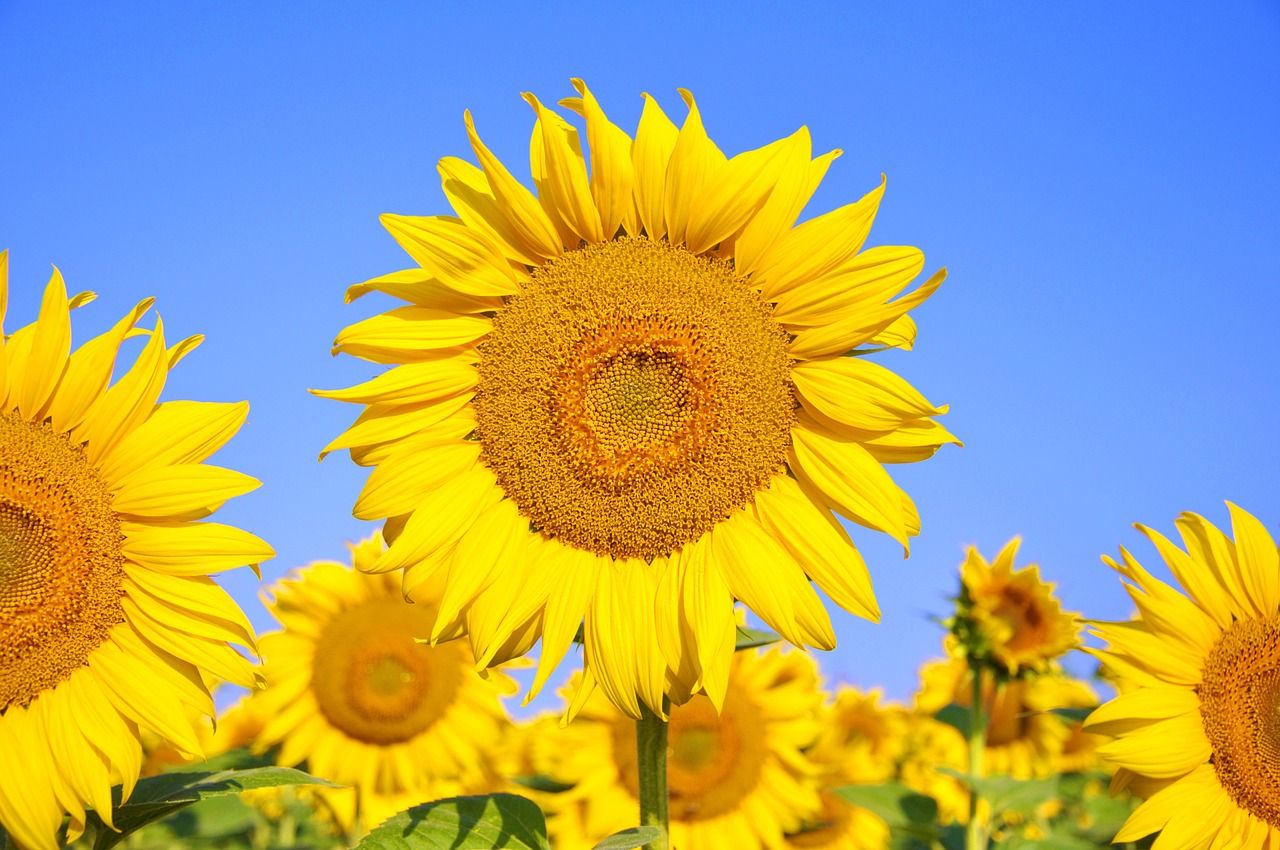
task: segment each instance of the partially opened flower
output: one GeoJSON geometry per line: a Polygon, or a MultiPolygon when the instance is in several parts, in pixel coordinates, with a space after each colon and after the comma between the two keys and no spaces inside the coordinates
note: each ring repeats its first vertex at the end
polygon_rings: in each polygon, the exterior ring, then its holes
{"type": "MultiPolygon", "coordinates": [[[[507,720],[497,685],[477,676],[468,645],[460,642],[431,647],[414,639],[430,632],[440,604],[440,581],[423,586],[417,605],[405,602],[394,576],[369,575],[338,562],[317,562],[295,572],[270,589],[269,606],[285,630],[264,635],[261,641],[267,689],[255,697],[255,715],[265,719],[255,747],[262,751],[279,744],[276,762],[289,766],[305,762],[310,773],[356,789],[365,801],[365,815],[394,813],[398,804],[490,790],[498,782],[494,763],[507,720]]],[[[355,566],[368,566],[384,551],[381,537],[376,535],[352,547],[355,566]]],[[[354,811],[353,799],[334,807],[354,811]]]]}
{"type": "Polygon", "coordinates": [[[449,156],[438,165],[455,216],[383,216],[382,222],[418,265],[354,286],[347,298],[378,290],[409,303],[341,331],[333,350],[396,367],[359,386],[319,394],[368,407],[325,451],[348,448],[356,462],[375,467],[354,508],[358,518],[385,519],[390,548],[371,568],[379,572],[403,569],[407,594],[440,572],[449,585],[432,639],[468,634],[481,666],[525,651],[542,635],[542,657],[531,695],[543,685],[585,617],[586,686],[598,683],[624,713],[639,716],[638,698],[662,715],[664,692],[679,704],[700,690],[722,705],[734,635],[736,597],[794,645],[832,648],[835,634],[811,580],[843,608],[874,620],[879,614],[864,563],[832,512],[907,543],[920,524],[913,504],[882,465],[921,460],[955,439],[932,418],[943,412],[893,372],[858,354],[912,346],[916,326],[908,314],[942,284],[943,272],[899,298],[924,267],[923,254],[910,246],[862,249],[881,199],[883,183],[860,201],[793,226],[838,151],[813,158],[808,130],[728,159],[708,137],[692,95],[681,91],[690,112],[678,130],[647,95],[635,139],[610,122],[582,81],[574,81],[580,95],[563,103],[586,120],[586,155],[576,129],[532,95],[525,96],[536,115],[530,159],[536,195],[516,181],[465,120],[479,167],[449,156]]]}
{"type": "Polygon", "coordinates": [[[1077,645],[1079,626],[1077,615],[1062,610],[1060,602],[1053,594],[1055,584],[1041,580],[1036,564],[1014,569],[1014,562],[1021,540],[1015,537],[989,563],[974,547],[970,547],[961,568],[962,591],[954,631],[963,647],[980,662],[993,665],[998,673],[1015,676],[1026,671],[1044,670],[1056,659],[1077,645]]]}
{"type": "MultiPolygon", "coordinates": [[[[672,709],[668,743],[668,779],[671,844],[684,850],[749,850],[780,845],[786,832],[797,832],[806,821],[814,824],[821,810],[818,788],[819,767],[803,753],[819,735],[818,713],[823,696],[811,656],[773,649],[762,653],[747,651],[734,654],[730,670],[731,687],[719,714],[705,695],[672,709]]],[[[535,771],[570,789],[539,799],[549,810],[548,827],[555,848],[587,850],[610,834],[635,824],[638,798],[636,724],[597,693],[588,699],[577,720],[563,729],[550,729],[532,743],[535,771]]]]}
{"type": "Polygon", "coordinates": [[[1254,516],[1230,504],[1234,541],[1198,514],[1183,514],[1176,522],[1185,550],[1155,531],[1141,526],[1186,594],[1152,576],[1123,548],[1120,562],[1103,559],[1123,576],[1140,615],[1135,622],[1098,624],[1095,633],[1109,644],[1105,650],[1090,650],[1116,675],[1135,687],[1094,711],[1085,730],[1116,737],[1097,752],[1118,767],[1113,788],[1127,788],[1147,799],[1130,817],[1114,840],[1133,841],[1159,830],[1158,846],[1171,849],[1221,847],[1262,848],[1280,844],[1280,661],[1280,554],[1272,537],[1254,516]]]}
{"type": "MultiPolygon", "coordinates": [[[[142,766],[141,734],[152,733],[186,755],[200,756],[199,718],[215,713],[207,676],[252,688],[257,684],[255,669],[231,644],[254,648],[255,635],[243,613],[207,574],[272,557],[272,549],[255,536],[225,525],[201,521],[228,499],[255,489],[259,481],[231,470],[202,464],[243,425],[248,405],[183,401],[157,403],[169,370],[202,340],[197,335],[168,347],[159,318],[152,331],[135,327],[153,303],[144,299],[112,328],[72,351],[69,310],[92,301],[92,292],[68,298],[62,277],[55,269],[35,322],[4,336],[0,359],[0,766],[0,825],[21,847],[53,850],[64,815],[70,814],[69,839],[84,831],[86,805],[111,825],[111,786],[120,783],[127,799],[142,766]],[[148,337],[135,362],[111,384],[119,346],[130,336],[148,337]]],[[[0,252],[0,321],[4,316],[8,293],[7,256],[0,252]]]]}

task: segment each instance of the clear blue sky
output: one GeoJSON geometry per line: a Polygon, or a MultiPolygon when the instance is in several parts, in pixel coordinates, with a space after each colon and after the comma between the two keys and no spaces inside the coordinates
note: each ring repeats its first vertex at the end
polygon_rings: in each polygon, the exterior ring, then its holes
{"type": "MultiPolygon", "coordinates": [[[[870,244],[916,244],[951,277],[916,315],[921,328],[916,350],[881,359],[952,410],[945,422],[967,445],[892,472],[919,504],[924,527],[907,562],[893,543],[857,528],[885,616],[878,627],[837,612],[838,650],[820,658],[829,677],[909,696],[919,662],[939,653],[940,630],[924,616],[945,611],[965,544],[991,554],[1015,533],[1071,608],[1100,619],[1127,617],[1131,605],[1098,556],[1126,544],[1151,563],[1157,556],[1129,525],[1138,520],[1171,533],[1176,513],[1192,509],[1224,523],[1229,498],[1280,530],[1280,390],[1275,263],[1280,231],[1280,8],[1275,3],[849,4],[612,4],[348,4],[0,3],[0,245],[11,248],[10,328],[33,317],[52,262],[60,266],[72,290],[95,289],[100,301],[75,314],[78,340],[102,330],[144,295],[154,295],[170,334],[206,333],[208,342],[173,374],[166,397],[251,401],[250,422],[216,461],[258,476],[265,485],[219,514],[269,539],[280,555],[264,567],[268,580],[312,559],[344,557],[343,543],[373,530],[349,515],[365,473],[340,455],[317,464],[316,454],[358,411],[305,393],[367,379],[376,367],[327,352],[336,332],[385,305],[341,303],[345,286],[410,264],[376,220],[379,213],[447,214],[434,163],[443,155],[470,156],[461,115],[469,107],[487,144],[525,177],[532,114],[518,93],[533,90],[547,103],[572,93],[569,77],[584,77],[616,123],[633,130],[647,90],[679,121],[678,85],[695,91],[711,136],[730,154],[764,144],[808,124],[818,149],[844,148],[807,215],[853,201],[888,173],[888,189],[870,244]]],[[[249,571],[223,579],[262,630],[271,627],[249,571]]]]}

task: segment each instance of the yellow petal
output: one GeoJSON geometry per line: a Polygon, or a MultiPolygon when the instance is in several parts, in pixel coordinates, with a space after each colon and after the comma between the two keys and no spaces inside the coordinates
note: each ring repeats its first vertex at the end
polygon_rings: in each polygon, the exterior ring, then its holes
{"type": "Polygon", "coordinates": [[[519,292],[516,276],[495,244],[478,231],[451,217],[443,216],[424,217],[383,214],[379,220],[406,252],[439,282],[463,294],[479,297],[513,295],[519,292]]]}
{"type": "Polygon", "coordinates": [[[587,140],[591,165],[590,190],[600,217],[602,238],[611,239],[622,226],[628,234],[637,235],[638,231],[633,195],[635,172],[631,157],[632,140],[625,131],[610,122],[594,97],[581,79],[571,81],[581,95],[583,116],[586,121],[587,140]]]}
{"type": "Polygon", "coordinates": [[[112,507],[119,514],[139,518],[160,518],[185,516],[196,513],[209,514],[227,500],[252,491],[262,484],[257,479],[230,469],[200,464],[175,465],[143,468],[113,483],[112,507]]]}
{"type": "Polygon", "coordinates": [[[534,196],[528,189],[521,185],[479,139],[470,112],[463,114],[467,132],[473,149],[480,163],[498,207],[509,227],[527,251],[539,258],[549,259],[561,255],[563,251],[559,236],[534,196]]]}
{"type": "Polygon", "coordinates": [[[1258,613],[1249,602],[1237,565],[1236,547],[1228,537],[1204,518],[1192,513],[1182,513],[1175,522],[1189,553],[1196,562],[1207,566],[1214,579],[1214,583],[1222,588],[1222,600],[1229,608],[1232,614],[1239,618],[1253,618],[1258,613]]]}
{"type": "MultiPolygon", "coordinates": [[[[514,500],[504,499],[489,504],[482,508],[472,524],[458,540],[449,576],[439,607],[438,619],[432,634],[433,642],[438,639],[446,623],[450,622],[479,595],[485,592],[504,569],[510,565],[522,568],[527,550],[528,520],[521,516],[514,500]]],[[[498,622],[483,624],[494,629],[498,622]]]]}
{"type": "Polygon", "coordinates": [[[543,626],[542,649],[535,677],[523,705],[527,705],[541,690],[552,673],[572,644],[572,640],[582,622],[599,579],[597,572],[602,561],[590,552],[562,545],[554,541],[546,541],[545,551],[534,568],[546,572],[556,588],[556,592],[547,595],[543,626]]]}
{"type": "Polygon", "coordinates": [[[827,325],[813,328],[799,332],[787,350],[795,359],[809,359],[845,353],[872,339],[908,312],[921,304],[934,293],[947,277],[944,269],[936,273],[916,290],[891,302],[861,311],[827,325]]]}
{"type": "Polygon", "coordinates": [[[677,563],[680,579],[682,628],[695,647],[699,678],[694,687],[700,684],[718,710],[722,709],[728,685],[727,667],[723,660],[732,656],[736,629],[732,592],[722,565],[712,556],[712,536],[705,534],[696,541],[686,546],[677,563]]]}
{"type": "Polygon", "coordinates": [[[1201,564],[1193,561],[1191,557],[1158,531],[1138,524],[1136,528],[1150,539],[1178,582],[1189,591],[1192,599],[1223,629],[1230,626],[1233,619],[1232,612],[1221,586],[1215,581],[1213,572],[1201,564]]]}
{"type": "Polygon", "coordinates": [[[480,455],[480,443],[473,441],[434,438],[434,439],[404,441],[401,450],[384,461],[372,472],[355,504],[353,515],[358,519],[368,520],[385,518],[411,512],[417,508],[426,494],[474,466],[480,455]]]}
{"type": "Polygon", "coordinates": [[[23,369],[14,376],[18,409],[28,420],[39,420],[61,377],[66,364],[71,342],[71,330],[66,289],[61,275],[56,266],[44,293],[29,352],[23,369]]]}
{"type": "Polygon", "coordinates": [[[875,432],[892,431],[916,419],[942,414],[944,410],[934,407],[911,385],[890,370],[862,358],[839,357],[812,360],[795,364],[791,372],[792,379],[806,406],[815,408],[826,417],[860,430],[875,432]]]}
{"type": "Polygon", "coordinates": [[[397,366],[366,382],[352,387],[334,390],[310,390],[312,394],[325,398],[347,402],[367,404],[378,403],[395,403],[402,404],[437,401],[474,389],[479,379],[471,356],[464,353],[445,357],[397,366]]]}
{"type": "Polygon", "coordinates": [[[492,321],[484,316],[461,315],[414,306],[397,308],[351,325],[340,332],[333,345],[333,353],[342,352],[378,362],[407,362],[414,353],[430,352],[472,342],[492,330],[492,321]]]}
{"type": "Polygon", "coordinates": [[[686,241],[686,230],[691,209],[695,200],[703,194],[711,178],[726,161],[726,157],[709,138],[703,126],[698,108],[692,94],[688,90],[678,89],[690,111],[677,137],[667,166],[663,208],[667,235],[672,245],[678,245],[686,241]]]}
{"type": "Polygon", "coordinates": [[[1120,695],[1093,711],[1084,723],[1085,731],[1101,735],[1114,736],[1128,733],[1149,724],[1181,715],[1200,712],[1200,700],[1192,688],[1166,686],[1162,687],[1144,687],[1132,692],[1120,695]]]}
{"type": "Polygon", "coordinates": [[[898,317],[884,329],[871,338],[871,344],[888,348],[900,348],[907,351],[912,350],[918,329],[916,323],[910,315],[904,315],[898,317]]]}
{"type": "Polygon", "coordinates": [[[762,257],[752,278],[753,284],[761,287],[766,300],[777,301],[781,295],[799,285],[843,268],[860,250],[868,235],[884,190],[884,178],[879,186],[858,201],[807,221],[784,235],[762,257]]]}
{"type": "Polygon", "coordinates": [[[635,175],[634,192],[640,223],[649,239],[659,240],[667,233],[664,214],[668,164],[680,133],[652,97],[644,93],[645,102],[632,150],[632,159],[635,175]]]}
{"type": "Polygon", "coordinates": [[[577,131],[557,114],[545,108],[535,96],[527,92],[522,95],[534,110],[537,117],[531,140],[531,170],[541,206],[555,226],[565,247],[571,249],[576,248],[582,239],[592,244],[603,240],[600,218],[591,193],[577,131]]]}
{"type": "Polygon", "coordinates": [[[485,507],[501,498],[502,494],[492,473],[485,467],[477,465],[425,494],[398,538],[368,570],[379,573],[410,567],[458,541],[485,507]]]}
{"type": "Polygon", "coordinates": [[[1238,562],[1243,584],[1248,588],[1250,597],[1261,617],[1274,617],[1280,610],[1280,553],[1274,540],[1263,525],[1253,516],[1232,503],[1227,502],[1232,521],[1238,562]]]}
{"type": "Polygon", "coordinates": [[[155,299],[149,298],[142,301],[110,330],[79,347],[71,356],[57,392],[49,404],[48,414],[56,430],[67,431],[80,424],[90,405],[108,386],[119,346],[152,304],[155,299]]]}
{"type": "Polygon", "coordinates": [[[793,227],[800,214],[819,184],[829,164],[842,153],[838,149],[811,161],[812,147],[808,129],[802,126],[797,144],[788,151],[776,185],[763,206],[745,227],[735,246],[735,269],[744,276],[752,276],[765,253],[793,227]]]}
{"type": "Polygon", "coordinates": [[[63,817],[63,810],[54,793],[48,771],[54,767],[46,749],[47,745],[35,729],[35,721],[23,706],[11,706],[0,718],[0,752],[12,755],[5,760],[8,765],[23,765],[23,770],[0,770],[0,825],[20,846],[29,850],[58,850],[59,844],[55,837],[63,817]]]}
{"type": "Polygon", "coordinates": [[[837,271],[811,280],[803,281],[778,296],[774,314],[776,319],[791,328],[803,328],[824,325],[846,317],[852,311],[870,302],[882,303],[901,291],[924,269],[924,253],[915,247],[879,246],[859,253],[837,271]]]}
{"type": "Polygon", "coordinates": [[[442,188],[453,209],[468,226],[488,236],[508,259],[529,266],[540,265],[544,259],[526,245],[505,214],[502,206],[494,196],[484,172],[475,166],[455,157],[446,157],[439,160],[438,169],[442,179],[442,188]]]}
{"type": "Polygon", "coordinates": [[[812,646],[828,650],[835,647],[835,639],[829,618],[821,602],[793,558],[745,511],[738,511],[711,531],[712,556],[735,597],[742,601],[773,629],[796,646],[812,646]]]}
{"type": "Polygon", "coordinates": [[[795,473],[818,490],[846,517],[865,526],[889,533],[905,547],[908,541],[908,531],[903,513],[900,492],[883,468],[859,443],[844,438],[810,422],[806,424],[798,422],[792,429],[793,445],[788,462],[795,473]]]}
{"type": "Polygon", "coordinates": [[[82,425],[76,434],[87,441],[86,452],[91,461],[106,457],[117,444],[150,415],[164,385],[167,374],[167,352],[164,340],[162,323],[158,316],[156,327],[134,365],[89,408],[82,425]]]}
{"type": "Polygon", "coordinates": [[[630,717],[640,718],[640,711],[636,696],[639,686],[637,681],[635,619],[630,613],[634,607],[651,611],[652,601],[631,598],[629,593],[631,564],[601,557],[596,591],[585,616],[584,627],[585,662],[613,704],[630,717]]]}
{"type": "Polygon", "coordinates": [[[882,464],[918,462],[933,456],[943,444],[963,445],[961,441],[933,419],[920,419],[906,424],[886,434],[878,435],[861,440],[862,445],[875,460],[882,464]]]}
{"type": "Polygon", "coordinates": [[[208,576],[176,576],[150,571],[126,562],[125,570],[130,579],[140,590],[174,608],[185,611],[217,624],[219,629],[227,635],[226,639],[251,648],[256,646],[256,637],[252,626],[244,613],[227,592],[208,576]]]}
{"type": "Polygon", "coordinates": [[[462,293],[445,285],[442,281],[427,270],[419,267],[390,273],[348,287],[344,299],[345,303],[350,303],[371,292],[380,292],[409,302],[417,306],[459,314],[479,313],[498,310],[502,305],[502,298],[495,296],[479,296],[462,293]]]}
{"type": "Polygon", "coordinates": [[[769,487],[756,493],[755,504],[763,525],[779,540],[807,574],[834,602],[852,613],[879,622],[880,614],[866,565],[857,549],[820,515],[825,509],[816,506],[805,497],[798,484],[788,477],[779,475],[772,478],[769,487]]]}
{"type": "Polygon", "coordinates": [[[788,168],[796,163],[798,153],[807,162],[810,147],[807,128],[802,128],[794,134],[758,149],[739,154],[714,171],[703,192],[693,200],[689,210],[686,237],[686,248],[693,253],[702,253],[741,229],[760,211],[788,168]]]}
{"type": "Polygon", "coordinates": [[[155,686],[153,678],[147,673],[158,671],[158,667],[145,664],[144,657],[128,657],[117,645],[118,641],[106,641],[94,651],[89,660],[90,667],[101,672],[96,678],[108,700],[117,711],[133,720],[141,726],[161,735],[182,752],[197,757],[203,757],[203,750],[187,718],[187,713],[169,688],[155,686]]]}
{"type": "Polygon", "coordinates": [[[249,410],[248,402],[220,403],[178,400],[162,403],[153,408],[149,417],[126,436],[109,452],[104,455],[98,466],[105,480],[117,480],[147,466],[199,463],[221,448],[243,425],[249,410]]]}
{"type": "Polygon", "coordinates": [[[124,538],[122,551],[126,558],[142,566],[171,575],[184,576],[209,574],[260,562],[274,557],[274,550],[258,537],[232,526],[205,522],[182,522],[158,524],[145,524],[125,521],[121,523],[124,538]]]}

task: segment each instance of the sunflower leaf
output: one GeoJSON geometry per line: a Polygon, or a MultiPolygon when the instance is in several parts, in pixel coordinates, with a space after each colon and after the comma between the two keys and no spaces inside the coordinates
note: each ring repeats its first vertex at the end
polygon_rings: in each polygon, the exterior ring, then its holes
{"type": "Polygon", "coordinates": [[[888,783],[880,785],[858,785],[844,786],[833,789],[833,793],[849,803],[868,810],[882,818],[891,829],[914,828],[932,828],[937,819],[937,803],[933,798],[896,783],[888,783]]]}
{"type": "Polygon", "coordinates": [[[415,806],[390,818],[369,833],[357,846],[356,850],[476,850],[500,847],[504,850],[549,850],[544,819],[538,805],[525,798],[507,793],[484,796],[457,797],[415,806]]]}
{"type": "Polygon", "coordinates": [[[967,774],[953,769],[938,767],[936,771],[955,777],[968,786],[973,786],[979,795],[989,803],[993,811],[1013,811],[1026,814],[1031,812],[1039,805],[1058,796],[1058,777],[1034,780],[1021,780],[1005,776],[987,776],[971,781],[967,774]]]}
{"type": "Polygon", "coordinates": [[[113,788],[113,821],[119,833],[108,828],[95,813],[89,813],[89,820],[97,830],[93,850],[108,850],[136,830],[203,800],[263,788],[309,784],[340,787],[332,783],[294,769],[274,766],[237,770],[193,771],[177,772],[140,779],[127,803],[120,804],[120,786],[113,788]]]}
{"type": "Polygon", "coordinates": [[[780,642],[782,638],[778,635],[768,630],[751,629],[738,626],[735,647],[735,652],[769,645],[780,642]]]}
{"type": "Polygon", "coordinates": [[[594,846],[593,850],[634,850],[659,839],[662,832],[655,826],[637,826],[612,834],[594,846]]]}

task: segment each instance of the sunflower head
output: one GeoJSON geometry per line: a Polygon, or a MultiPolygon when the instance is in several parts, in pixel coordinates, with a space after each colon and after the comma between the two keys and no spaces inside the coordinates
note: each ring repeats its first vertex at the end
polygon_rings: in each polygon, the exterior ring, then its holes
{"type": "Polygon", "coordinates": [[[1184,514],[1175,522],[1184,545],[1180,547],[1158,532],[1141,526],[1186,594],[1151,575],[1123,548],[1120,560],[1103,559],[1122,576],[1140,617],[1131,623],[1097,623],[1096,634],[1108,643],[1105,650],[1088,650],[1131,688],[1092,713],[1084,730],[1115,737],[1096,751],[1117,768],[1112,786],[1147,798],[1115,838],[1127,842],[1161,829],[1160,842],[1173,846],[1217,846],[1226,841],[1251,850],[1280,843],[1280,634],[1280,556],[1273,538],[1255,517],[1229,503],[1234,540],[1198,514],[1184,514]]]}
{"type": "Polygon", "coordinates": [[[1041,580],[1037,564],[1014,569],[1014,561],[1021,539],[1014,538],[989,562],[971,546],[961,567],[961,590],[951,628],[955,649],[982,666],[993,671],[1002,679],[1045,670],[1056,659],[1078,645],[1079,622],[1077,614],[1062,611],[1060,603],[1053,594],[1055,584],[1041,580]]]}
{"type": "Polygon", "coordinates": [[[384,520],[389,549],[369,567],[376,572],[402,571],[407,595],[435,575],[446,575],[448,588],[431,639],[468,635],[477,660],[486,665],[526,652],[541,636],[544,651],[531,694],[540,689],[585,620],[585,665],[613,703],[635,718],[641,701],[663,716],[665,696],[678,704],[701,692],[720,707],[733,643],[733,602],[740,599],[792,644],[830,649],[835,636],[812,582],[848,611],[875,619],[879,615],[865,566],[836,515],[908,542],[920,529],[914,504],[885,472],[885,465],[925,459],[954,439],[934,418],[945,411],[865,354],[912,346],[917,328],[908,314],[942,284],[943,272],[907,292],[924,265],[922,252],[910,247],[863,248],[882,196],[883,181],[861,200],[797,225],[798,217],[839,151],[814,157],[808,130],[729,158],[708,138],[694,97],[682,89],[688,115],[678,129],[648,95],[634,138],[609,120],[586,85],[575,79],[576,96],[561,102],[586,130],[527,94],[535,115],[530,160],[535,192],[520,184],[464,120],[478,166],[447,156],[438,166],[455,216],[383,216],[383,223],[416,264],[352,287],[349,300],[376,290],[403,300],[406,305],[347,327],[333,348],[393,368],[356,387],[319,394],[366,407],[353,426],[328,446],[375,468],[355,505],[356,517],[384,520]]]}
{"type": "MultiPolygon", "coordinates": [[[[153,303],[146,298],[109,330],[72,350],[70,311],[94,300],[91,292],[68,297],[62,276],[55,268],[35,321],[6,335],[0,328],[0,764],[22,766],[23,770],[0,770],[0,826],[24,848],[50,848],[65,813],[71,841],[83,830],[87,805],[111,825],[111,786],[120,782],[126,799],[143,768],[142,743],[177,758],[201,756],[214,706],[207,682],[220,679],[251,689],[259,684],[257,671],[232,644],[255,650],[256,638],[244,614],[207,574],[272,557],[272,549],[250,533],[203,521],[227,500],[259,486],[250,476],[202,463],[240,429],[248,405],[159,400],[168,372],[203,339],[197,335],[169,346],[158,317],[153,328],[137,327],[153,303]],[[112,383],[119,348],[130,337],[146,338],[137,359],[112,383]]],[[[7,252],[0,252],[0,324],[8,301],[7,252]]]]}

